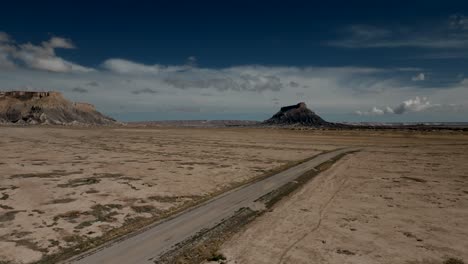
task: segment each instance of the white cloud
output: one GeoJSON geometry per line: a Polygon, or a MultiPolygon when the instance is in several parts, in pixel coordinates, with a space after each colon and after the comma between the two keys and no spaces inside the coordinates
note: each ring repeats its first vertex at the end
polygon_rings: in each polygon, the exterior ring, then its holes
{"type": "Polygon", "coordinates": [[[438,106],[438,105],[431,104],[431,102],[425,97],[415,97],[417,98],[407,100],[403,102],[398,106],[392,109],[395,114],[402,114],[406,112],[418,112],[426,110],[430,108],[438,106]]]}
{"type": "Polygon", "coordinates": [[[102,65],[103,68],[112,72],[123,74],[159,74],[163,73],[179,71],[184,69],[187,67],[179,66],[166,66],[157,64],[151,65],[147,65],[130,61],[123,59],[116,58],[114,59],[109,59],[105,61],[102,65]]]}
{"type": "MultiPolygon", "coordinates": [[[[421,87],[408,80],[408,71],[412,74],[423,73],[425,69],[413,67],[389,68],[355,67],[303,67],[246,65],[222,68],[206,68],[195,65],[196,59],[192,58],[180,65],[145,64],[124,59],[112,58],[103,62],[100,68],[93,69],[70,62],[58,56],[54,50],[59,48],[72,49],[76,46],[69,40],[55,37],[38,45],[30,44],[17,44],[7,36],[0,43],[0,68],[7,68],[11,70],[0,70],[0,90],[18,89],[55,90],[64,92],[66,97],[72,100],[87,101],[96,105],[99,110],[109,113],[122,112],[140,112],[165,113],[177,109],[199,109],[201,113],[274,113],[280,105],[305,101],[312,109],[322,113],[343,114],[361,108],[371,110],[359,113],[363,115],[377,115],[383,118],[387,115],[441,108],[429,103],[427,99],[414,97],[421,93],[421,87]],[[389,104],[387,102],[404,102],[393,107],[375,107],[389,104]],[[53,74],[60,71],[64,74],[53,74]]],[[[455,87],[426,87],[423,92],[432,99],[449,109],[452,104],[461,105],[468,105],[468,80],[463,80],[455,87]]],[[[360,36],[369,36],[382,34],[361,31],[360,36]]]]}
{"type": "Polygon", "coordinates": [[[370,114],[376,115],[380,115],[384,114],[384,111],[375,107],[374,107],[370,110],[370,114]]]}
{"type": "Polygon", "coordinates": [[[413,99],[409,99],[404,101],[395,107],[391,107],[387,106],[382,109],[375,107],[368,111],[359,111],[361,110],[356,111],[356,114],[361,115],[374,115],[395,114],[400,115],[405,113],[412,112],[420,112],[432,109],[443,107],[446,109],[450,108],[446,105],[444,106],[440,104],[433,104],[425,97],[421,97],[417,96],[413,99]]]}
{"type": "Polygon", "coordinates": [[[394,110],[393,109],[389,107],[385,107],[384,109],[376,108],[378,107],[373,107],[371,110],[367,111],[361,111],[359,110],[355,112],[357,114],[363,116],[371,116],[389,114],[393,114],[394,112],[394,110]]]}
{"type": "Polygon", "coordinates": [[[278,91],[284,88],[280,78],[276,76],[260,74],[259,73],[253,74],[240,74],[230,73],[232,74],[223,73],[211,70],[208,72],[204,71],[193,71],[189,73],[175,74],[163,80],[168,84],[176,88],[182,89],[197,88],[213,88],[220,91],[230,90],[239,91],[253,91],[260,92],[268,90],[273,91],[278,91]]]}
{"type": "Polygon", "coordinates": [[[68,39],[57,37],[52,37],[49,41],[45,42],[43,42],[43,46],[45,47],[54,48],[73,49],[75,49],[76,48],[74,44],[68,39]]]}
{"type": "Polygon", "coordinates": [[[420,73],[416,75],[411,78],[412,81],[424,81],[426,78],[424,73],[420,73]]]}
{"type": "Polygon", "coordinates": [[[12,42],[11,38],[5,34],[0,34],[0,67],[7,68],[12,68],[16,67],[18,63],[32,69],[34,69],[55,72],[90,72],[94,70],[91,68],[85,67],[66,60],[56,55],[55,50],[59,48],[64,49],[71,49],[76,48],[70,40],[58,37],[53,37],[48,41],[41,42],[41,45],[35,45],[30,43],[22,44],[11,44],[12,42]]]}

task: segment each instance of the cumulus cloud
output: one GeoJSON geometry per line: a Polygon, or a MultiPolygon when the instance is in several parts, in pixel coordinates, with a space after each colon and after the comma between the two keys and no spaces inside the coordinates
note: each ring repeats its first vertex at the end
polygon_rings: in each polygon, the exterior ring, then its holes
{"type": "Polygon", "coordinates": [[[53,37],[48,41],[42,43],[43,47],[54,48],[73,49],[75,49],[76,48],[74,44],[71,41],[71,40],[59,37],[53,37]]]}
{"type": "Polygon", "coordinates": [[[418,112],[426,110],[433,107],[437,107],[438,105],[437,104],[433,104],[425,97],[415,97],[417,98],[407,100],[403,102],[392,110],[396,114],[402,114],[408,112],[418,112]]]}
{"type": "Polygon", "coordinates": [[[105,61],[102,65],[103,68],[109,71],[122,74],[158,74],[170,72],[177,72],[186,68],[183,66],[166,66],[157,64],[151,65],[142,64],[127,60],[123,59],[116,58],[114,59],[109,59],[105,61]]]}
{"type": "Polygon", "coordinates": [[[53,37],[48,41],[44,41],[39,45],[35,45],[31,43],[21,44],[13,44],[14,41],[5,33],[0,34],[0,67],[5,67],[12,68],[17,66],[17,64],[33,69],[55,72],[91,72],[93,69],[68,61],[56,55],[55,49],[74,49],[75,47],[73,43],[68,39],[57,37],[53,37]]]}
{"type": "MultiPolygon", "coordinates": [[[[281,102],[293,102],[306,101],[310,107],[316,111],[335,114],[349,113],[350,109],[356,109],[358,105],[371,110],[359,113],[363,115],[376,115],[397,114],[434,109],[451,108],[451,104],[468,105],[467,80],[461,80],[463,76],[459,77],[456,87],[425,87],[424,91],[431,99],[441,102],[441,107],[436,107],[423,98],[414,97],[421,93],[422,85],[428,86],[427,81],[417,85],[408,78],[408,72],[417,76],[427,70],[414,67],[386,68],[364,67],[306,67],[245,65],[222,68],[208,68],[197,65],[196,58],[190,58],[179,65],[146,64],[118,58],[112,58],[103,62],[99,68],[92,69],[66,61],[55,53],[56,49],[75,49],[74,43],[67,39],[54,37],[39,44],[18,44],[4,33],[0,38],[0,68],[9,68],[13,70],[0,70],[0,89],[17,89],[22,86],[31,89],[63,91],[70,100],[87,101],[96,105],[100,111],[109,113],[130,112],[164,113],[173,111],[182,105],[188,109],[199,109],[201,113],[205,112],[228,113],[264,113],[269,114],[276,111],[281,102]],[[372,107],[392,102],[401,102],[403,98],[413,98],[393,107],[372,107]],[[52,72],[64,72],[56,75],[52,72]],[[154,94],[158,96],[144,96],[154,94]]],[[[385,36],[386,32],[373,32],[369,29],[354,29],[363,39],[375,36],[385,36]]]]}
{"type": "Polygon", "coordinates": [[[193,76],[177,75],[165,79],[165,82],[176,88],[182,89],[195,88],[213,88],[219,91],[233,90],[236,91],[248,91],[261,92],[269,90],[270,91],[278,91],[282,89],[283,85],[279,77],[268,75],[263,75],[259,74],[255,75],[250,74],[234,75],[235,74],[228,75],[221,73],[212,72],[209,76],[203,76],[203,74],[193,76]]]}
{"type": "Polygon", "coordinates": [[[418,97],[418,96],[413,99],[409,99],[404,101],[395,107],[391,107],[387,106],[383,108],[374,107],[368,111],[356,111],[356,114],[361,115],[374,115],[395,114],[400,115],[409,112],[420,112],[436,108],[443,106],[439,104],[433,104],[425,97],[418,97]]]}
{"type": "Polygon", "coordinates": [[[416,75],[411,78],[412,81],[424,81],[426,78],[424,73],[420,73],[416,75]]]}
{"type": "Polygon", "coordinates": [[[356,114],[363,116],[371,116],[389,114],[393,114],[394,112],[394,110],[393,109],[389,107],[385,107],[384,109],[376,108],[378,107],[374,107],[368,111],[359,111],[361,110],[356,111],[356,114]]]}

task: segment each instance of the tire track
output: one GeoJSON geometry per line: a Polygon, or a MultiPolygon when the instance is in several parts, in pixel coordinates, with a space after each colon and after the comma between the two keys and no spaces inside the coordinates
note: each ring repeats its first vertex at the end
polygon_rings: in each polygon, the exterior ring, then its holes
{"type": "Polygon", "coordinates": [[[298,244],[306,238],[306,237],[315,232],[320,228],[322,222],[323,216],[329,204],[331,204],[338,194],[343,188],[347,182],[349,178],[345,177],[328,201],[320,207],[319,212],[319,219],[315,227],[310,231],[301,236],[299,239],[286,248],[280,256],[279,261],[276,263],[279,264],[283,263],[283,261],[288,260],[288,253],[298,244]]]}

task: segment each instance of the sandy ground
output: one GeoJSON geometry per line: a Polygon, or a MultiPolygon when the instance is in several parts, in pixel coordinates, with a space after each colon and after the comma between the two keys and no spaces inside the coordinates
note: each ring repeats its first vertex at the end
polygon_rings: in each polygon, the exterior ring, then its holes
{"type": "Polygon", "coordinates": [[[0,260],[18,263],[26,263],[38,260],[43,256],[74,245],[86,238],[98,237],[110,230],[142,218],[153,218],[231,186],[262,175],[270,170],[293,161],[300,160],[330,149],[338,148],[336,144],[308,144],[310,136],[286,131],[269,131],[242,129],[111,129],[84,129],[33,127],[0,127],[0,260]]]}
{"type": "Polygon", "coordinates": [[[358,153],[344,158],[327,171],[308,183],[295,193],[279,203],[270,211],[260,217],[223,245],[220,251],[227,259],[226,263],[266,263],[328,263],[333,264],[354,263],[358,264],[375,263],[401,263],[424,264],[441,263],[449,258],[457,258],[468,262],[468,138],[455,136],[447,137],[402,137],[395,135],[394,140],[378,143],[379,147],[369,146],[358,153]]]}
{"type": "Polygon", "coordinates": [[[297,131],[282,129],[209,128],[72,128],[36,127],[0,127],[0,261],[16,263],[28,263],[77,244],[88,238],[94,238],[144,218],[156,218],[185,205],[259,176],[277,167],[315,155],[321,152],[346,146],[365,146],[370,148],[350,158],[333,169],[332,177],[324,177],[322,184],[317,180],[298,194],[263,217],[225,249],[227,255],[243,263],[274,263],[284,253],[283,261],[298,263],[309,258],[360,263],[394,257],[398,259],[416,259],[420,256],[440,257],[444,254],[459,255],[461,248],[466,248],[467,228],[461,225],[462,219],[467,219],[467,144],[468,137],[455,134],[423,134],[407,132],[317,131],[297,131]],[[318,224],[318,210],[325,207],[320,227],[285,251],[294,242],[318,224]],[[328,202],[334,191],[337,196],[328,202]]]}

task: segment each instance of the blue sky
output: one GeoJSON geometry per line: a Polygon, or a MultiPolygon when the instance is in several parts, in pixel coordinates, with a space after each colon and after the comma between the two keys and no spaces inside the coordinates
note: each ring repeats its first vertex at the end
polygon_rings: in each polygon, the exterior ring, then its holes
{"type": "Polygon", "coordinates": [[[315,111],[331,121],[467,121],[468,96],[468,4],[463,1],[395,1],[384,3],[376,1],[327,1],[319,4],[308,1],[158,1],[115,1],[111,4],[80,1],[72,4],[61,1],[34,1],[19,4],[3,3],[0,21],[0,89],[61,90],[69,99],[94,103],[99,110],[125,120],[158,119],[263,119],[274,113],[279,106],[304,101],[315,111]]]}

